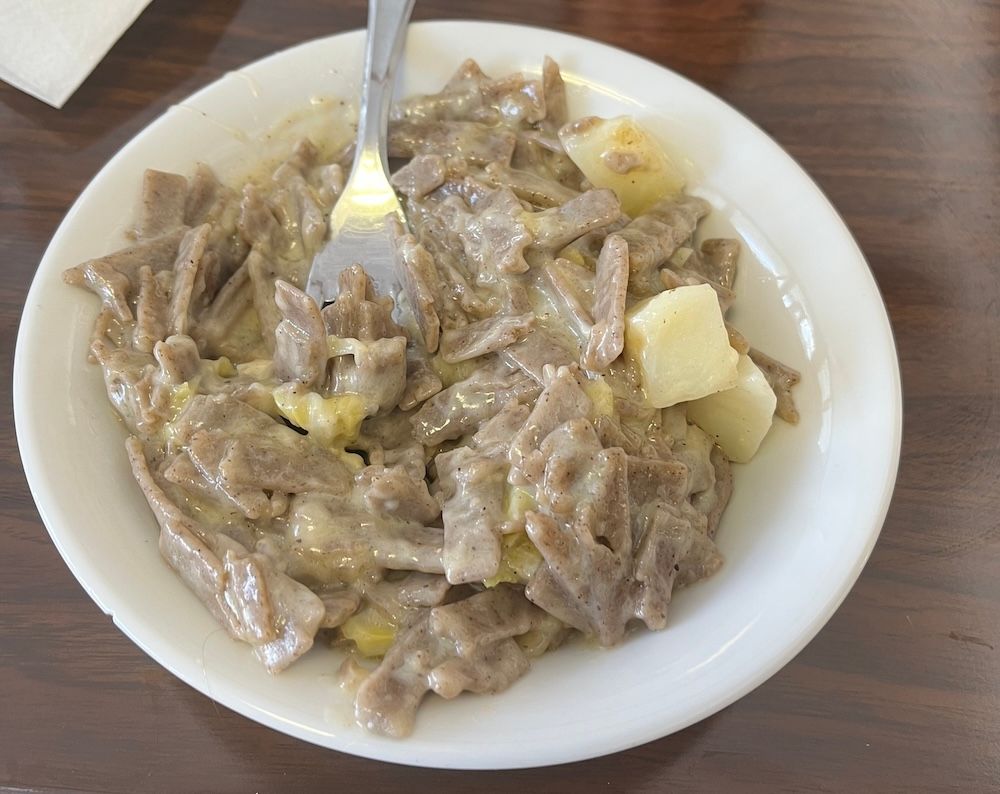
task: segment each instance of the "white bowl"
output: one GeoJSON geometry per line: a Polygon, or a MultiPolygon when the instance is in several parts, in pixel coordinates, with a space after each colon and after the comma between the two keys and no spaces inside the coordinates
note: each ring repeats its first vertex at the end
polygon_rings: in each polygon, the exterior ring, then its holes
{"type": "MultiPolygon", "coordinates": [[[[767,135],[723,102],[670,71],[617,49],[552,31],[490,23],[430,22],[411,26],[400,93],[436,91],[464,57],[474,56],[488,73],[539,69],[544,53],[556,57],[568,79],[572,114],[634,114],[683,158],[694,190],[717,208],[704,227],[710,235],[735,229],[746,243],[732,320],[757,346],[802,371],[803,379],[795,394],[803,419],[795,428],[778,421],[752,464],[737,467],[735,494],[718,536],[727,563],[717,575],[678,595],[664,632],[636,632],[620,647],[602,652],[578,642],[540,659],[528,675],[499,697],[465,695],[448,702],[429,696],[412,737],[401,741],[369,736],[352,722],[349,702],[333,682],[340,657],[328,648],[316,648],[285,673],[271,678],[253,658],[248,647],[230,640],[156,553],[157,526],[129,472],[123,449],[124,430],[108,405],[98,368],[85,360],[97,300],[61,283],[62,269],[122,246],[144,167],[191,173],[197,159],[233,175],[258,156],[259,134],[319,96],[355,96],[364,40],[358,31],[303,44],[231,73],[166,112],[118,153],[83,192],[54,236],[30,290],[18,338],[15,368],[16,428],[26,474],[43,520],[64,559],[89,594],[128,636],[167,669],[218,702],[277,730],[348,753],[407,764],[461,768],[521,767],[567,762],[617,751],[669,734],[719,710],[757,686],[792,658],[823,626],[856,580],[877,538],[892,492],[900,446],[901,400],[898,367],[887,317],[868,267],[843,222],[810,178],[767,135]]],[[[314,104],[295,123],[307,129],[328,105],[314,104]]]]}

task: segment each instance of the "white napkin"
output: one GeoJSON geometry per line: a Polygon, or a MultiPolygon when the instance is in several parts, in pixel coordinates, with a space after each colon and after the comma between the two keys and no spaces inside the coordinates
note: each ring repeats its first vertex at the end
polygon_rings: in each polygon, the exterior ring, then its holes
{"type": "Polygon", "coordinates": [[[61,107],[151,0],[0,0],[0,79],[57,108],[61,107]]]}

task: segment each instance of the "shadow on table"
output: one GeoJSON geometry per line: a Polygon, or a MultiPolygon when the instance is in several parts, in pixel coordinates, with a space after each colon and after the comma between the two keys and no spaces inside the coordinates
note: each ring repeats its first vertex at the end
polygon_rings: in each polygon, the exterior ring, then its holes
{"type": "MultiPolygon", "coordinates": [[[[331,780],[363,780],[366,790],[465,791],[474,778],[478,792],[536,790],[541,783],[548,792],[593,790],[606,785],[609,791],[647,791],[652,782],[671,779],[672,767],[687,767],[723,712],[710,717],[678,733],[617,754],[559,766],[516,770],[463,771],[417,768],[375,761],[318,747],[258,725],[217,704],[178,681],[172,679],[166,684],[178,709],[182,700],[187,721],[202,739],[206,764],[236,786],[267,788],[270,783],[295,791],[320,790],[331,780]]],[[[678,779],[686,776],[686,772],[677,772],[678,779]]],[[[164,679],[170,679],[168,674],[160,670],[164,679]]]]}

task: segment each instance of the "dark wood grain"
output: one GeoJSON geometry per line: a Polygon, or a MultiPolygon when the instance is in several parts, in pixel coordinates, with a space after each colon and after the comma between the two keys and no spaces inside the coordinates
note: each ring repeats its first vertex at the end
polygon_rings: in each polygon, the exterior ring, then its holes
{"type": "MultiPolygon", "coordinates": [[[[681,733],[615,756],[552,769],[473,774],[407,769],[322,750],[256,725],[216,705],[157,666],[113,626],[70,575],[40,523],[20,468],[11,414],[10,377],[1,383],[5,420],[0,436],[0,785],[14,789],[130,791],[483,790],[605,791],[726,790],[798,791],[917,790],[953,786],[982,791],[1000,788],[1000,285],[1000,4],[960,0],[673,0],[630,9],[602,0],[420,1],[416,18],[468,17],[530,23],[584,35],[629,49],[688,76],[755,119],[800,161],[832,199],[859,240],[882,290],[896,332],[905,392],[905,436],[897,489],[880,541],[857,586],[825,629],[793,662],[747,698],[681,733]]],[[[0,356],[9,374],[24,295],[46,245],[69,206],[97,170],[120,146],[172,103],[236,66],[302,40],[363,25],[364,3],[251,0],[156,0],[60,112],[0,83],[0,356]]]]}

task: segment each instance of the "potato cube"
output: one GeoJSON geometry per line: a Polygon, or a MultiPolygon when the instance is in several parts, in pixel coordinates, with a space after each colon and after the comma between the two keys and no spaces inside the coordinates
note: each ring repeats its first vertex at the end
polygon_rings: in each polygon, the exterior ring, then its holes
{"type": "Polygon", "coordinates": [[[634,217],[665,197],[679,195],[684,185],[683,175],[670,159],[657,140],[631,117],[623,116],[611,119],[588,117],[567,124],[559,132],[559,138],[568,155],[595,187],[610,188],[616,193],[626,213],[634,217]]]}
{"type": "Polygon", "coordinates": [[[711,286],[704,285],[684,286],[665,291],[633,306],[626,314],[625,352],[639,367],[642,385],[647,400],[655,407],[667,407],[677,403],[701,398],[736,386],[738,353],[731,347],[716,294],[711,286]]]}
{"type": "Polygon", "coordinates": [[[747,462],[753,457],[771,426],[777,398],[762,372],[747,355],[741,355],[737,366],[738,382],[733,388],[718,392],[690,403],[687,407],[688,418],[715,439],[726,456],[735,462],[747,462]]]}

